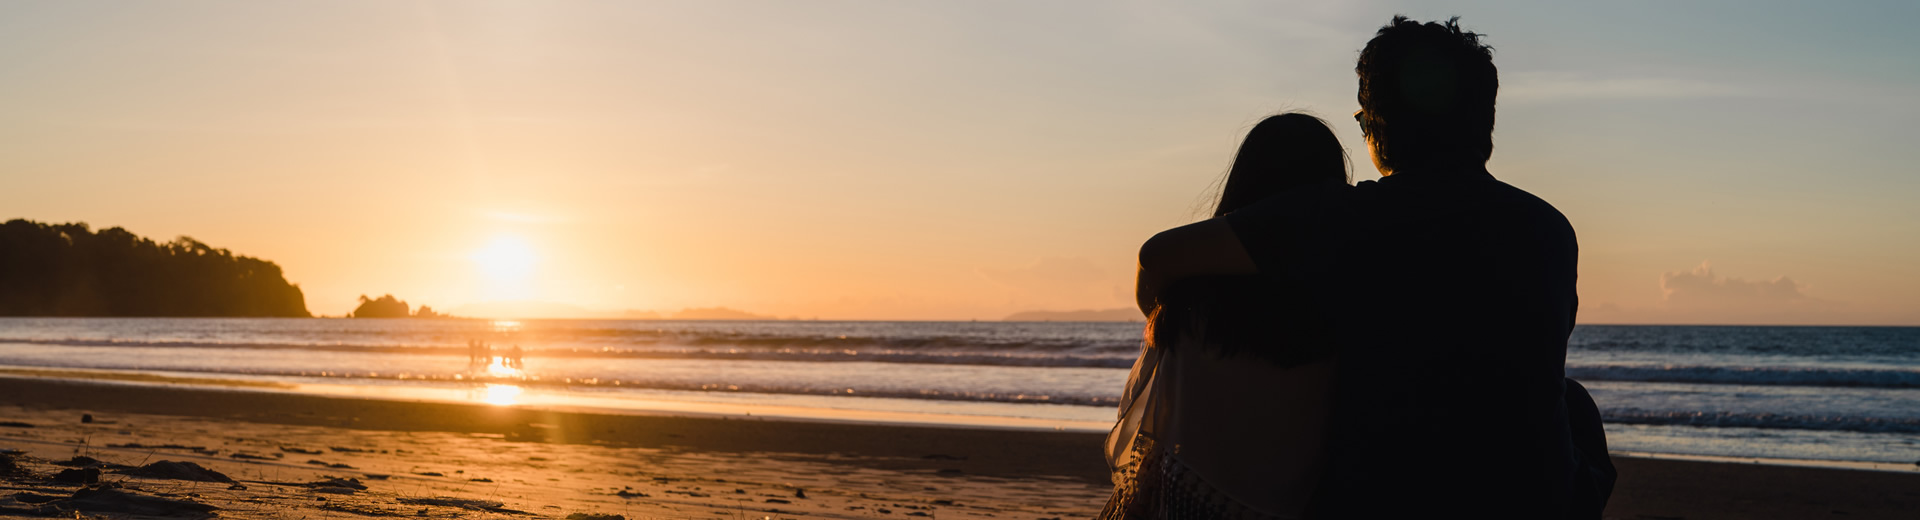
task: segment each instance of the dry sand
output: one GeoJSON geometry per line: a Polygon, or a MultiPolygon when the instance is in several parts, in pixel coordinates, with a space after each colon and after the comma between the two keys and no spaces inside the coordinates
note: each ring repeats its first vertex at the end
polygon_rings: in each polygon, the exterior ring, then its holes
{"type": "MultiPolygon", "coordinates": [[[[344,399],[271,393],[0,378],[0,449],[18,450],[0,492],[0,515],[125,517],[130,509],[185,517],[280,518],[456,517],[565,518],[571,515],[620,515],[626,518],[1086,518],[1097,512],[1108,490],[1095,434],[555,412],[477,405],[344,399]],[[84,481],[88,462],[75,456],[96,458],[100,484],[57,482],[52,477],[64,471],[84,481]],[[202,469],[221,474],[231,483],[198,472],[202,469]]],[[[1620,457],[1621,479],[1608,518],[1913,518],[1920,505],[1920,474],[1645,459],[1620,457]]]]}

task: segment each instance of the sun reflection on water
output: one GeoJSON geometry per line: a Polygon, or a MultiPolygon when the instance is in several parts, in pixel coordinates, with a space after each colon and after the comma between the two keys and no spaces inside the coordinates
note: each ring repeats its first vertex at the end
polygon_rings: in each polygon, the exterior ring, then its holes
{"type": "Polygon", "coordinates": [[[499,378],[518,378],[523,376],[524,371],[507,365],[507,358],[496,358],[484,369],[488,376],[499,378]]]}
{"type": "Polygon", "coordinates": [[[524,392],[523,388],[514,385],[494,384],[485,384],[484,393],[480,401],[497,406],[509,406],[518,404],[519,396],[524,392]]]}

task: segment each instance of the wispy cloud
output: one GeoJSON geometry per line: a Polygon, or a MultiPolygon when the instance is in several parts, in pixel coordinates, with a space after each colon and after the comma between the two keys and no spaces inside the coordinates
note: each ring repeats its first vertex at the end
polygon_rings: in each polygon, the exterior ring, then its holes
{"type": "Polygon", "coordinates": [[[482,215],[491,220],[505,222],[525,224],[538,224],[559,223],[569,221],[567,217],[560,216],[495,210],[483,210],[482,215]]]}
{"type": "Polygon", "coordinates": [[[1057,289],[1063,286],[1078,286],[1105,281],[1107,274],[1090,260],[1083,257],[1046,257],[1027,266],[1014,268],[980,268],[979,273],[989,280],[1009,287],[1040,291],[1057,289]]]}
{"type": "Polygon", "coordinates": [[[977,271],[982,277],[1006,290],[1012,304],[1020,305],[1066,308],[1089,308],[1110,307],[1128,301],[1114,285],[1122,279],[1085,257],[1046,257],[1026,266],[1010,268],[981,268],[977,271]]]}
{"type": "Polygon", "coordinates": [[[1566,73],[1520,72],[1503,75],[1500,96],[1504,102],[1533,103],[1576,100],[1633,100],[1750,97],[1764,96],[1763,92],[1751,86],[1680,77],[1604,77],[1566,73]]]}

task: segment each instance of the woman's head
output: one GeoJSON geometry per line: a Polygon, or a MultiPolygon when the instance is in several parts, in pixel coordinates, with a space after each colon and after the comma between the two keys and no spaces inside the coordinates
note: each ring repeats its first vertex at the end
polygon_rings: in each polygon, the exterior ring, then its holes
{"type": "Polygon", "coordinates": [[[1338,139],[1324,121],[1303,113],[1291,112],[1268,117],[1253,127],[1241,145],[1224,183],[1213,216],[1220,216],[1249,205],[1281,191],[1315,183],[1344,183],[1348,181],[1347,156],[1338,139]]]}

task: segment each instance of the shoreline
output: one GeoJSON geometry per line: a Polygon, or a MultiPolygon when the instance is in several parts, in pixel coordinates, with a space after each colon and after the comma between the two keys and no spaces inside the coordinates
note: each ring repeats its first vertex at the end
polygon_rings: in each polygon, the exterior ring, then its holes
{"type": "Polygon", "coordinates": [[[114,384],[49,379],[0,377],[0,404],[32,409],[73,410],[196,417],[293,426],[319,426],[388,431],[423,431],[501,435],[508,438],[569,444],[592,444],[657,448],[671,446],[700,451],[796,453],[814,455],[846,454],[903,459],[888,465],[894,469],[959,469],[965,473],[1013,478],[1039,476],[1068,478],[1107,485],[1109,481],[1100,447],[1106,434],[1037,430],[970,428],[661,414],[615,414],[474,404],[391,400],[172,386],[114,384]],[[964,456],[964,460],[922,459],[929,455],[964,456]],[[1059,456],[1078,452],[1083,457],[1059,456]]]}
{"type": "MultiPolygon", "coordinates": [[[[116,369],[58,368],[0,365],[0,379],[20,379],[95,384],[221,391],[237,391],[362,400],[481,405],[522,409],[604,415],[667,415],[710,418],[763,419],[876,425],[1052,431],[1106,434],[1112,422],[1069,419],[966,413],[954,410],[954,405],[1004,405],[1008,404],[937,400],[916,402],[905,398],[734,393],[728,392],[722,395],[848,399],[875,399],[908,403],[918,407],[937,408],[941,411],[906,411],[867,407],[841,407],[779,403],[759,403],[711,399],[674,399],[669,397],[639,396],[604,397],[585,392],[573,392],[564,386],[541,386],[510,380],[427,381],[421,384],[354,384],[333,381],[307,382],[243,375],[156,370],[146,371],[116,369]]],[[[1052,403],[1026,403],[1012,405],[1081,406],[1052,403]]],[[[1110,416],[1109,407],[1088,407],[1110,416]]]]}
{"type": "MultiPolygon", "coordinates": [[[[889,412],[859,409],[828,408],[778,404],[752,405],[714,401],[623,398],[617,399],[537,399],[532,402],[495,402],[485,397],[454,397],[458,394],[486,393],[483,387],[460,389],[314,383],[287,383],[244,379],[200,377],[196,374],[92,369],[65,369],[0,366],[0,383],[12,379],[94,385],[143,387],[187,391],[270,393],[299,397],[513,409],[522,411],[603,416],[671,417],[694,419],[777,421],[864,426],[1078,433],[1096,435],[1103,439],[1112,424],[1067,420],[938,413],[889,412]]],[[[1716,455],[1613,449],[1615,457],[1907,473],[1920,473],[1920,462],[1896,462],[1716,455]]],[[[509,382],[484,386],[512,386],[509,382]]]]}
{"type": "Polygon", "coordinates": [[[1880,472],[1899,474],[1920,474],[1920,460],[1910,463],[1843,461],[1808,459],[1794,459],[1759,457],[1746,457],[1620,450],[1610,450],[1610,455],[1616,459],[1623,458],[1695,462],[1721,464],[1754,465],[1793,468],[1880,472]]]}
{"type": "MultiPolygon", "coordinates": [[[[161,459],[194,460],[223,472],[255,474],[261,482],[351,474],[401,488],[388,498],[377,489],[361,494],[373,509],[426,494],[500,501],[531,514],[560,517],[574,511],[628,511],[630,518],[665,516],[732,518],[748,501],[701,491],[756,483],[771,491],[747,494],[758,511],[819,518],[882,518],[938,508],[940,516],[1038,519],[1092,516],[1110,488],[1100,449],[1104,435],[1091,433],[653,415],[615,415],[470,404],[397,401],[179,387],[0,377],[0,419],[29,425],[0,427],[0,446],[52,461],[83,452],[129,464],[161,459]],[[772,498],[786,488],[804,488],[821,501],[772,498]],[[610,461],[557,474],[559,461],[610,461]],[[454,478],[449,468],[422,477],[423,468],[459,467],[480,479],[454,478]],[[81,424],[82,413],[101,417],[98,423],[81,424]],[[648,463],[621,469],[619,463],[638,460],[648,463]],[[446,452],[442,459],[421,460],[432,452],[446,452]],[[541,481],[579,482],[555,487],[541,481]],[[535,457],[502,455],[538,451],[535,457]]],[[[1853,518],[1907,518],[1920,504],[1920,472],[1847,469],[1616,455],[1621,478],[1606,512],[1609,518],[1671,517],[1784,519],[1843,514],[1853,518]]],[[[260,510],[288,514],[278,508],[316,507],[311,496],[260,510]]],[[[225,495],[203,490],[208,504],[225,495]]],[[[240,504],[265,498],[235,495],[240,504]]]]}

